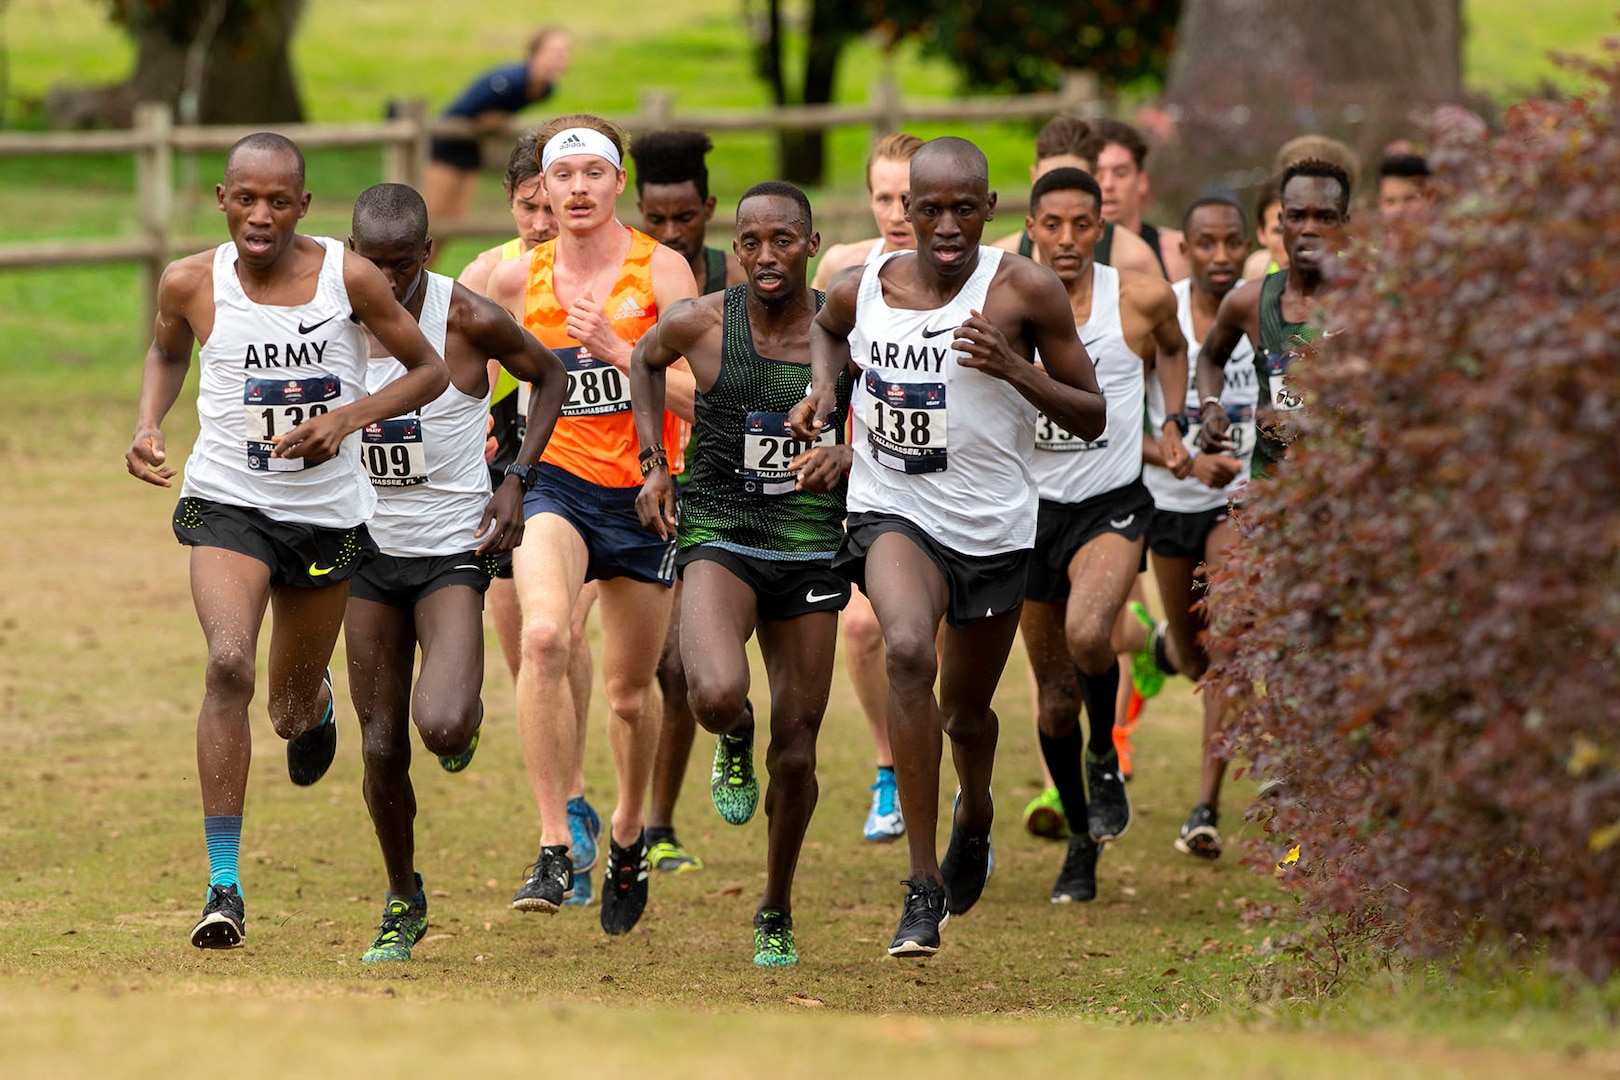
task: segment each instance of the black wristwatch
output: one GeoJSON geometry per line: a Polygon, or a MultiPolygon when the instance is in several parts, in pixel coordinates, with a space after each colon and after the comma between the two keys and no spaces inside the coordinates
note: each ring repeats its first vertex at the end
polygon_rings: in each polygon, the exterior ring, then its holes
{"type": "Polygon", "coordinates": [[[531,491],[538,481],[540,474],[537,465],[525,465],[515,463],[507,465],[502,476],[515,476],[519,478],[525,493],[531,491]]]}
{"type": "Polygon", "coordinates": [[[1166,422],[1173,422],[1177,427],[1182,436],[1186,436],[1190,429],[1190,423],[1189,419],[1184,412],[1176,412],[1166,417],[1166,422]]]}

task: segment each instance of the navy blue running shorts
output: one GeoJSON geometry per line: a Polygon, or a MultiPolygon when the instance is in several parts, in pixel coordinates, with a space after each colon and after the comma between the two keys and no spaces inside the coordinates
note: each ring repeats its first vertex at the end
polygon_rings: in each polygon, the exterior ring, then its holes
{"type": "Polygon", "coordinates": [[[614,488],[592,484],[556,466],[541,462],[539,480],[523,499],[525,520],[546,512],[565,519],[583,538],[590,556],[585,581],[624,578],[671,586],[674,580],[675,540],[661,540],[657,533],[642,527],[634,506],[640,487],[614,488]]]}

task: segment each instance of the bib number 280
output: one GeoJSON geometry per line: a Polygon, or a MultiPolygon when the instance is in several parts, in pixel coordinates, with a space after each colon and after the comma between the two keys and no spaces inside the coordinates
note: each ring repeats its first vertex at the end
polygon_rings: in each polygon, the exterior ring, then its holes
{"type": "Polygon", "coordinates": [[[302,458],[289,459],[271,456],[275,437],[286,434],[305,421],[328,412],[331,403],[340,397],[341,381],[335,374],[299,379],[285,380],[250,378],[245,381],[243,414],[245,439],[249,467],[257,471],[276,472],[299,471],[309,464],[302,458]]]}
{"type": "Polygon", "coordinates": [[[878,464],[909,475],[945,471],[947,467],[947,429],[946,384],[937,382],[890,383],[868,368],[862,381],[866,397],[865,419],[869,448],[878,464]]]}

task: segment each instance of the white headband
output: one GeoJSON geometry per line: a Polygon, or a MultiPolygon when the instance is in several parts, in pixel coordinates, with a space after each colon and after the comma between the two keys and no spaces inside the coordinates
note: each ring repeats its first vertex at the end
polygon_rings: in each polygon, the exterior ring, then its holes
{"type": "Polygon", "coordinates": [[[574,127],[558,132],[545,144],[541,157],[542,172],[547,171],[558,158],[574,155],[586,154],[600,157],[610,162],[616,169],[621,167],[621,155],[611,140],[600,132],[590,128],[574,127]]]}

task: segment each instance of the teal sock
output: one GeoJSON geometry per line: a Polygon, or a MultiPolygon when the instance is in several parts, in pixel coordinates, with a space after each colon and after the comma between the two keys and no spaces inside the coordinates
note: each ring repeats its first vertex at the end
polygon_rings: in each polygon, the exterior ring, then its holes
{"type": "Polygon", "coordinates": [[[204,817],[205,838],[210,864],[210,886],[237,886],[239,891],[238,863],[242,820],[241,815],[220,815],[204,817]]]}

